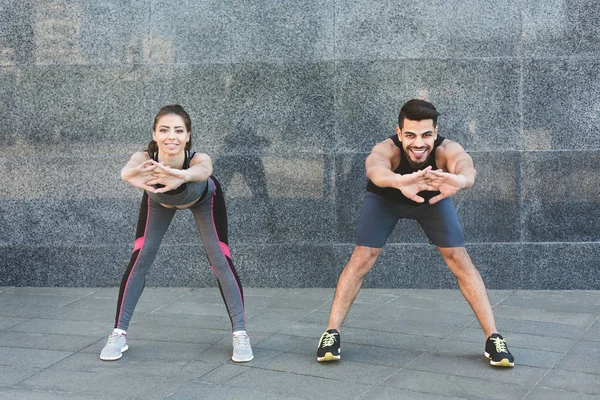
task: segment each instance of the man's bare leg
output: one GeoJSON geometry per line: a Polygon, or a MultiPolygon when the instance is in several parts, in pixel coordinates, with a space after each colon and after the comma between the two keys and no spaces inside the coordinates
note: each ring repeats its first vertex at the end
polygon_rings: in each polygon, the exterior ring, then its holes
{"type": "Polygon", "coordinates": [[[354,250],[350,259],[344,268],[338,281],[332,305],[327,329],[335,329],[339,331],[348,312],[360,289],[365,276],[373,266],[382,249],[362,246],[355,246],[354,250]]]}
{"type": "Polygon", "coordinates": [[[478,271],[472,262],[465,248],[464,247],[448,248],[443,248],[437,247],[447,265],[451,271],[456,276],[459,287],[463,295],[471,307],[484,332],[486,339],[497,331],[491,305],[487,293],[485,285],[478,271]]]}

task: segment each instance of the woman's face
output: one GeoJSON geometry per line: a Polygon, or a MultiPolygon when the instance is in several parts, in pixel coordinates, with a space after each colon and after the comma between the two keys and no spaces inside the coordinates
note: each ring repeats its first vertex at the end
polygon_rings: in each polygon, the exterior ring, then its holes
{"type": "Polygon", "coordinates": [[[173,114],[168,114],[159,118],[154,131],[153,132],[153,139],[157,143],[160,153],[171,155],[175,155],[185,150],[185,146],[190,139],[190,132],[187,131],[184,121],[180,116],[173,114]]]}

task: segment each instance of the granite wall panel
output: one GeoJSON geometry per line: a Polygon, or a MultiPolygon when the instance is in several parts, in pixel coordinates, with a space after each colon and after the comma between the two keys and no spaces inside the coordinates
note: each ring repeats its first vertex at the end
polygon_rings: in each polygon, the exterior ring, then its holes
{"type": "Polygon", "coordinates": [[[391,59],[407,58],[416,59],[424,59],[474,57],[508,57],[517,55],[522,26],[519,3],[511,0],[503,0],[490,3],[473,0],[462,1],[398,2],[362,0],[335,0],[336,24],[336,49],[339,58],[356,60],[391,59]]]}
{"type": "Polygon", "coordinates": [[[597,58],[600,53],[600,25],[598,21],[600,17],[600,5],[597,1],[581,0],[553,0],[542,2],[531,0],[525,0],[522,6],[523,25],[522,29],[523,47],[523,52],[526,56],[543,58],[571,56],[580,56],[597,58]]]}
{"type": "Polygon", "coordinates": [[[522,148],[520,97],[520,63],[512,59],[430,59],[425,62],[421,60],[339,62],[337,66],[338,84],[336,94],[336,109],[338,113],[338,152],[358,151],[363,152],[371,150],[372,146],[384,138],[394,134],[400,107],[409,98],[423,98],[431,101],[442,114],[438,121],[440,134],[459,142],[468,150],[516,150],[522,148]]]}
{"type": "Polygon", "coordinates": [[[555,152],[539,152],[525,153],[523,169],[523,230],[526,241],[534,242],[597,242],[600,238],[600,176],[597,172],[600,159],[600,151],[557,151],[555,152]]]}
{"type": "Polygon", "coordinates": [[[598,131],[597,127],[600,123],[600,56],[592,59],[566,58],[548,60],[540,59],[526,60],[524,64],[523,89],[523,124],[526,150],[582,150],[597,149],[598,131]]]}
{"type": "MultiPolygon", "coordinates": [[[[399,107],[411,97],[431,100],[441,113],[438,133],[461,144],[473,157],[478,174],[476,185],[453,198],[465,234],[466,246],[489,289],[598,289],[600,175],[598,171],[600,96],[600,5],[589,0],[553,0],[546,2],[503,0],[492,3],[477,0],[416,3],[395,3],[381,0],[215,1],[163,3],[154,0],[86,1],[0,0],[0,211],[0,285],[67,286],[117,286],[131,253],[142,192],[121,181],[118,173],[133,152],[143,150],[150,139],[154,114],[164,104],[181,103],[192,116],[194,150],[210,154],[227,200],[230,240],[235,263],[245,286],[278,287],[333,287],[352,250],[366,182],[364,162],[373,145],[394,134],[399,107]]],[[[415,221],[400,221],[365,285],[369,287],[457,288],[455,279],[415,221]]],[[[149,286],[215,286],[191,212],[176,212],[148,278],[149,286]]]]}

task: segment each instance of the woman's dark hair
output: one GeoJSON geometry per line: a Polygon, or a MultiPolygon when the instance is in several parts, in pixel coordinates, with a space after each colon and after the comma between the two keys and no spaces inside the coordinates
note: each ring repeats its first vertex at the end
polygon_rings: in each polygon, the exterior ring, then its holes
{"type": "Polygon", "coordinates": [[[415,121],[419,121],[429,119],[433,119],[433,126],[436,127],[437,123],[437,118],[440,114],[432,104],[424,100],[416,99],[411,99],[402,106],[398,118],[398,125],[401,130],[403,127],[404,118],[415,121]]]}
{"type": "MultiPolygon", "coordinates": [[[[183,119],[186,129],[190,134],[190,139],[185,146],[185,150],[190,150],[192,145],[192,140],[191,136],[192,126],[191,119],[188,113],[184,109],[183,107],[177,104],[173,104],[164,106],[159,110],[154,119],[153,127],[153,131],[156,129],[158,121],[162,116],[173,114],[179,116],[183,119]]],[[[158,151],[157,143],[152,139],[148,144],[146,151],[154,153],[158,151]]]]}

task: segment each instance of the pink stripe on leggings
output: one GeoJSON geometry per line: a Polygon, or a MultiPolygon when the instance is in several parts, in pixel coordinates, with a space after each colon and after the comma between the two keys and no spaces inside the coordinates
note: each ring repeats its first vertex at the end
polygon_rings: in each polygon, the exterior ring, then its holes
{"type": "MultiPolygon", "coordinates": [[[[224,256],[228,256],[231,260],[231,256],[229,246],[223,242],[221,242],[216,228],[216,224],[214,218],[214,199],[216,192],[216,190],[211,199],[211,216],[213,228],[215,232],[215,235],[219,241],[220,247],[224,256]]],[[[242,310],[244,318],[244,322],[246,323],[246,319],[245,310],[244,304],[241,292],[237,280],[229,262],[226,257],[226,262],[239,294],[242,307],[242,310]]],[[[211,178],[209,178],[213,183],[216,189],[218,187],[211,178]]],[[[214,268],[211,267],[214,273],[214,268]]]]}
{"type": "MultiPolygon", "coordinates": [[[[145,240],[149,223],[150,215],[150,198],[148,195],[148,201],[146,219],[146,223],[143,236],[137,239],[134,244],[134,248],[133,252],[139,249],[140,253],[145,240]]],[[[130,271],[121,300],[121,306],[119,310],[119,317],[117,321],[117,327],[119,326],[121,318],[123,306],[125,302],[124,299],[125,299],[130,280],[130,279],[139,260],[140,254],[138,253],[136,260],[130,271]]]]}

